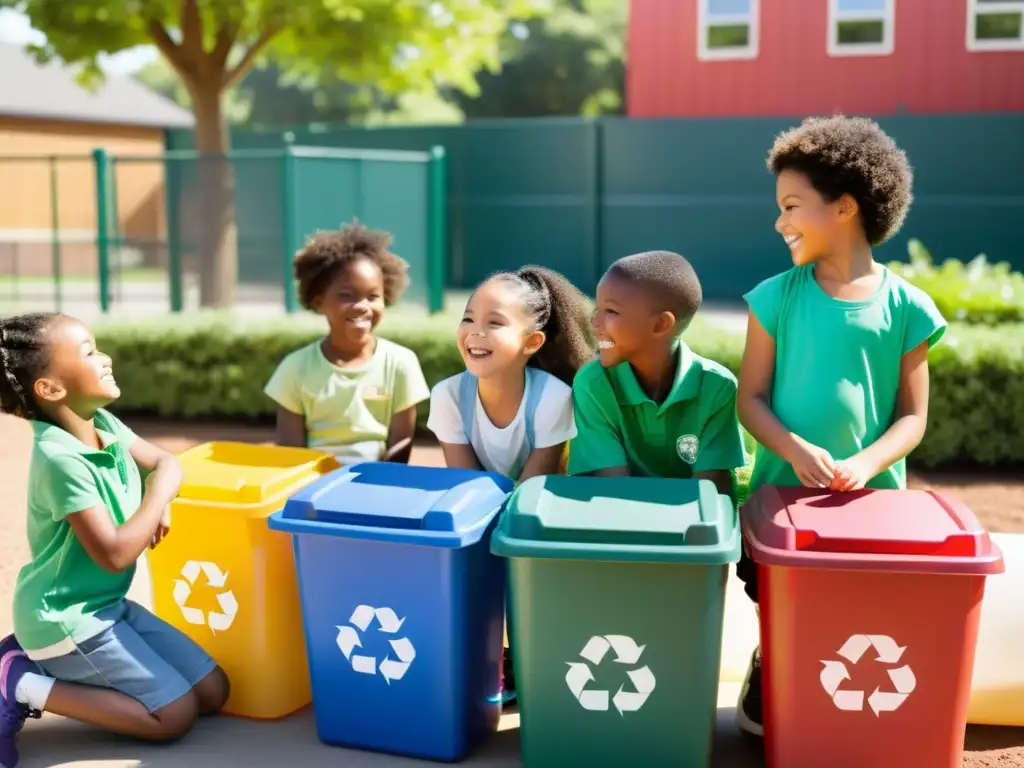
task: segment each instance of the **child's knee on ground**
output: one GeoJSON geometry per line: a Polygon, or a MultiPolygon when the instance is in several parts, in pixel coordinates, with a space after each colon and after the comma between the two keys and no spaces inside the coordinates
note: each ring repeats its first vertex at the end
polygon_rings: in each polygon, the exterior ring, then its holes
{"type": "Polygon", "coordinates": [[[203,716],[215,714],[221,711],[230,696],[230,680],[222,668],[218,666],[214,669],[194,687],[193,691],[196,695],[198,700],[199,715],[203,716]]]}
{"type": "Polygon", "coordinates": [[[195,725],[200,714],[200,699],[197,691],[194,689],[170,704],[150,714],[150,723],[143,726],[143,732],[138,735],[143,738],[151,741],[163,743],[176,741],[186,735],[195,725]]]}

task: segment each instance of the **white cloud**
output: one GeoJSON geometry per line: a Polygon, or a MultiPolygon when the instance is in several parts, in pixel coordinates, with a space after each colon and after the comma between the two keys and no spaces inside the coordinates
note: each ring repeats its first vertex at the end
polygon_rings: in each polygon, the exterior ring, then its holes
{"type": "MultiPolygon", "coordinates": [[[[45,35],[33,28],[26,16],[12,9],[0,9],[0,42],[12,43],[21,45],[46,43],[45,35]]],[[[106,72],[112,74],[133,74],[159,57],[158,51],[153,46],[140,46],[111,56],[104,55],[100,57],[100,66],[106,72]]]]}

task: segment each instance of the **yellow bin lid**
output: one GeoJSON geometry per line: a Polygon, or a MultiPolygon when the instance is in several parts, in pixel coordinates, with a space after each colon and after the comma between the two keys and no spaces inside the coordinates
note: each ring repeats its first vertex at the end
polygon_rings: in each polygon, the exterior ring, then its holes
{"type": "Polygon", "coordinates": [[[265,504],[307,482],[338,467],[336,459],[331,455],[310,449],[231,442],[208,442],[185,451],[177,456],[185,475],[179,494],[180,499],[194,502],[239,505],[260,505],[265,504]]]}

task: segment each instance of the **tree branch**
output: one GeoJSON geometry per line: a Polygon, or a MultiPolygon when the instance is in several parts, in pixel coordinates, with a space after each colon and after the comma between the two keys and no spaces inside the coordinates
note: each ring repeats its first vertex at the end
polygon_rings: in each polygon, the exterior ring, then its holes
{"type": "Polygon", "coordinates": [[[181,26],[182,38],[181,47],[192,60],[194,64],[198,65],[201,55],[204,51],[203,28],[198,6],[197,0],[182,0],[181,11],[181,26]]]}
{"type": "Polygon", "coordinates": [[[215,45],[211,55],[212,63],[215,69],[218,73],[223,71],[226,65],[228,58],[237,38],[239,30],[239,25],[225,22],[223,22],[217,32],[215,45]]]}
{"type": "Polygon", "coordinates": [[[187,82],[189,73],[182,56],[180,47],[173,41],[162,23],[154,18],[148,22],[148,32],[157,48],[172,67],[187,82]]]}
{"type": "Polygon", "coordinates": [[[241,81],[251,69],[260,51],[282,30],[284,25],[279,22],[268,22],[262,33],[246,52],[238,64],[224,75],[223,86],[225,90],[231,89],[241,81]]]}

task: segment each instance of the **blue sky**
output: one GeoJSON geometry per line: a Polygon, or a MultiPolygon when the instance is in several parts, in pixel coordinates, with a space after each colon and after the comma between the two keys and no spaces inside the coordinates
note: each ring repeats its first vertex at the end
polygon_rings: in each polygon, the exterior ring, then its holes
{"type": "MultiPolygon", "coordinates": [[[[26,16],[10,9],[0,9],[0,42],[23,44],[45,42],[45,36],[31,26],[26,16]]],[[[151,46],[142,46],[111,56],[103,56],[100,60],[101,67],[110,74],[133,74],[157,58],[160,54],[151,46]]]]}

